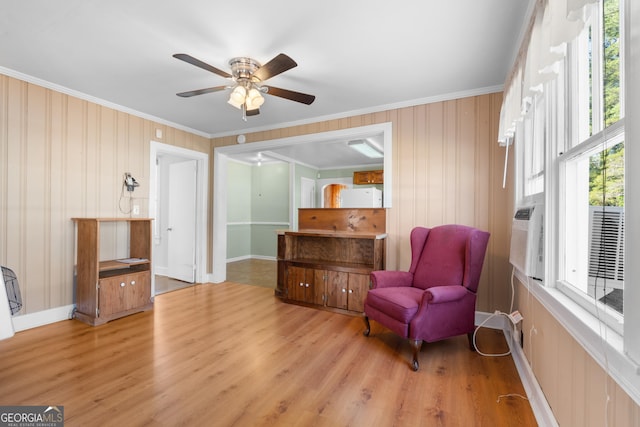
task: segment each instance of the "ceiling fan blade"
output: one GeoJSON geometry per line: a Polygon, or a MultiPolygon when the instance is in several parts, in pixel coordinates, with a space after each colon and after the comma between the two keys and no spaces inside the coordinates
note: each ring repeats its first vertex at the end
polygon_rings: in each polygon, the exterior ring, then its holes
{"type": "Polygon", "coordinates": [[[255,109],[253,110],[247,110],[246,112],[246,116],[255,116],[261,113],[259,109],[255,109]]]}
{"type": "Polygon", "coordinates": [[[217,87],[213,87],[202,89],[190,91],[185,92],[177,93],[177,96],[184,97],[189,97],[203,94],[215,92],[220,91],[226,89],[226,86],[215,86],[217,87]]]}
{"type": "Polygon", "coordinates": [[[232,76],[228,73],[199,60],[187,54],[180,53],[178,54],[174,54],[173,57],[191,64],[211,72],[219,75],[225,78],[231,78],[232,76]]]}
{"type": "Polygon", "coordinates": [[[253,76],[261,81],[264,81],[268,79],[284,72],[297,66],[296,62],[288,56],[282,53],[281,53],[274,58],[254,72],[253,76]]]}
{"type": "Polygon", "coordinates": [[[315,96],[294,91],[279,88],[271,86],[265,86],[267,89],[267,94],[279,97],[309,105],[313,103],[315,99],[315,96]]]}

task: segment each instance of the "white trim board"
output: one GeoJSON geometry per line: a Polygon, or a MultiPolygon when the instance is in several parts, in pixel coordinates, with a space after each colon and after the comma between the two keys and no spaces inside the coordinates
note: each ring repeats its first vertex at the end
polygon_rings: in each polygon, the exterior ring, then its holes
{"type": "Polygon", "coordinates": [[[14,316],[12,319],[13,325],[16,332],[22,331],[53,323],[60,321],[72,319],[73,313],[75,309],[75,304],[63,306],[23,315],[14,316]]]}

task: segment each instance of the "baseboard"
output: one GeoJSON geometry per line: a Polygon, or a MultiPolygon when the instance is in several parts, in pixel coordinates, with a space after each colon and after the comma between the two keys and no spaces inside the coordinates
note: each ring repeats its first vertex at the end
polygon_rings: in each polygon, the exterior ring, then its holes
{"type": "Polygon", "coordinates": [[[168,267],[156,266],[154,266],[154,274],[162,276],[167,276],[169,271],[168,267]]]}
{"type": "Polygon", "coordinates": [[[229,263],[245,260],[252,259],[258,259],[263,260],[276,261],[277,259],[278,258],[272,256],[252,255],[243,255],[245,256],[241,256],[232,258],[227,258],[226,262],[229,263]]]}
{"type": "Polygon", "coordinates": [[[503,315],[497,316],[492,313],[476,312],[475,321],[477,326],[481,325],[486,328],[502,330],[508,343],[512,358],[517,370],[538,425],[542,427],[553,427],[558,425],[554,415],[536,379],[520,344],[519,336],[514,336],[511,322],[503,315]]]}
{"type": "Polygon", "coordinates": [[[547,427],[545,426],[553,427],[558,426],[556,419],[538,383],[521,346],[519,337],[514,337],[510,328],[504,330],[505,337],[511,350],[511,354],[519,374],[522,383],[539,426],[547,427]]]}
{"type": "Polygon", "coordinates": [[[63,306],[28,314],[16,316],[12,317],[12,321],[15,331],[17,332],[53,323],[64,320],[68,320],[72,318],[73,310],[75,309],[75,305],[71,304],[72,305],[63,306]]]}
{"type": "Polygon", "coordinates": [[[241,256],[232,258],[227,258],[226,263],[230,263],[250,259],[253,257],[250,255],[245,255],[241,256]]]}

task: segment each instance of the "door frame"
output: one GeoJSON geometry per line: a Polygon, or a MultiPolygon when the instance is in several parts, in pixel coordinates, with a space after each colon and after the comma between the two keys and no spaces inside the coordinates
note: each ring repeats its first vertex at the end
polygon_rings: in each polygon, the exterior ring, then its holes
{"type": "MultiPolygon", "coordinates": [[[[260,149],[267,149],[311,142],[322,144],[341,139],[354,139],[383,134],[384,156],[384,180],[383,207],[391,208],[392,194],[392,122],[377,124],[297,136],[214,148],[213,171],[214,176],[213,225],[213,253],[211,282],[220,283],[226,280],[227,244],[227,164],[230,155],[260,149]]],[[[294,212],[295,208],[292,203],[290,210],[290,221],[296,217],[294,212]]],[[[295,176],[294,172],[290,176],[290,190],[296,187],[292,185],[295,176]]],[[[289,199],[294,200],[293,195],[289,199]]]]}
{"type": "MultiPolygon", "coordinates": [[[[198,284],[208,282],[207,269],[207,239],[208,233],[207,226],[209,159],[209,154],[151,140],[149,162],[149,217],[154,219],[158,218],[158,206],[157,191],[160,178],[156,160],[159,155],[167,155],[181,157],[187,160],[195,160],[197,164],[196,185],[196,207],[195,254],[196,270],[195,279],[198,284]]],[[[153,237],[154,247],[160,236],[158,220],[154,220],[153,225],[153,237]]],[[[152,273],[152,296],[155,296],[155,278],[152,273]]]]}

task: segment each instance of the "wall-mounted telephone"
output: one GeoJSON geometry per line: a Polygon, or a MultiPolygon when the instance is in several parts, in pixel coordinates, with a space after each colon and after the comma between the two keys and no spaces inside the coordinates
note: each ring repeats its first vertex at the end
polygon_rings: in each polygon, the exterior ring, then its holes
{"type": "Polygon", "coordinates": [[[126,185],[127,189],[127,191],[132,192],[134,191],[135,187],[139,187],[139,184],[131,174],[127,172],[124,176],[124,185],[126,185]]]}

